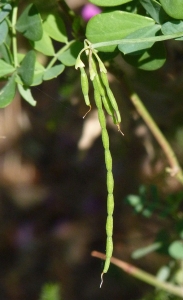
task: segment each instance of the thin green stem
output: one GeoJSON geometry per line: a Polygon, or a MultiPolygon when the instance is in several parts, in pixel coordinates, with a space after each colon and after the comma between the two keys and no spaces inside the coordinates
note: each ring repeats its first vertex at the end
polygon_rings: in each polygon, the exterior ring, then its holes
{"type": "Polygon", "coordinates": [[[16,69],[18,67],[18,63],[17,48],[17,42],[16,29],[15,27],[17,19],[18,9],[18,5],[15,5],[13,9],[12,18],[12,45],[13,51],[14,65],[16,69]]]}
{"type": "Polygon", "coordinates": [[[167,40],[178,38],[183,36],[183,32],[178,33],[169,35],[165,35],[152,37],[147,38],[133,39],[127,39],[125,38],[120,40],[116,40],[110,41],[102,42],[91,44],[92,49],[93,48],[96,48],[108,46],[123,44],[131,44],[138,43],[151,42],[155,42],[167,40]]]}
{"type": "Polygon", "coordinates": [[[47,67],[47,69],[51,68],[57,60],[59,56],[60,55],[68,49],[75,41],[76,40],[73,40],[69,42],[62,48],[57,52],[49,63],[47,67]]]}
{"type": "MultiPolygon", "coordinates": [[[[112,257],[111,259],[111,263],[112,263],[130,275],[143,281],[157,288],[159,288],[166,291],[167,292],[180,297],[182,298],[183,296],[183,288],[178,286],[176,286],[167,282],[163,282],[159,280],[154,276],[130,264],[116,258],[112,257]]],[[[91,255],[98,258],[105,260],[105,258],[106,256],[102,253],[95,251],[93,251],[91,255]]]]}
{"type": "Polygon", "coordinates": [[[176,177],[182,185],[183,183],[183,174],[177,158],[172,148],[168,142],[151,116],[143,104],[139,96],[134,92],[132,92],[130,98],[135,107],[139,114],[143,119],[149,128],[159,144],[163,150],[166,156],[170,166],[170,169],[166,169],[171,175],[176,177]]]}

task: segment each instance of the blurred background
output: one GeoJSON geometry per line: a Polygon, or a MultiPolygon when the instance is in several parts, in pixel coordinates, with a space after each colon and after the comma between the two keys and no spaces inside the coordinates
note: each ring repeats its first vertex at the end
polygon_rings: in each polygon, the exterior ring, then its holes
{"type": "MultiPolygon", "coordinates": [[[[40,299],[41,291],[45,283],[54,283],[60,287],[60,299],[66,300],[115,299],[149,299],[155,289],[134,279],[111,265],[109,271],[104,277],[104,285],[99,289],[103,261],[91,257],[91,251],[95,250],[105,252],[106,192],[106,175],[104,156],[95,106],[83,121],[83,115],[87,112],[80,86],[80,79],[76,70],[72,67],[66,69],[57,79],[45,82],[32,90],[37,106],[33,108],[20,99],[18,93],[12,104],[6,108],[0,110],[0,271],[0,300],[27,300],[40,299]]],[[[123,70],[121,81],[117,81],[111,72],[109,76],[111,87],[117,99],[122,116],[122,129],[125,135],[123,138],[108,118],[108,124],[115,182],[114,243],[114,256],[131,263],[153,274],[157,273],[160,267],[169,263],[170,258],[165,251],[153,253],[135,261],[131,256],[134,250],[147,246],[153,243],[161,231],[167,239],[166,231],[170,237],[174,227],[174,214],[163,217],[164,207],[177,204],[180,218],[182,218],[183,199],[182,188],[176,180],[165,173],[167,162],[159,146],[129,100],[123,80],[123,72],[128,77],[134,89],[138,93],[162,131],[173,146],[180,162],[183,163],[183,100],[183,47],[181,42],[166,42],[168,59],[165,65],[157,71],[151,72],[140,71],[125,63],[120,56],[113,62],[123,70]],[[135,213],[128,200],[129,195],[137,195],[144,192],[149,208],[157,196],[160,206],[149,215],[135,213]]],[[[86,1],[68,0],[68,4],[77,14],[81,14],[86,1]]],[[[162,296],[158,299],[171,299],[162,296]]]]}

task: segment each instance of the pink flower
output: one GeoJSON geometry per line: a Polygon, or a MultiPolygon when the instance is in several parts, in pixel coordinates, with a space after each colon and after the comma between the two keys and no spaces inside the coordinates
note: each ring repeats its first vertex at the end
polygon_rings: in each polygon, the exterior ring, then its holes
{"type": "Polygon", "coordinates": [[[100,13],[101,11],[102,10],[98,7],[92,4],[86,4],[83,8],[81,14],[82,18],[86,21],[87,21],[94,16],[100,13]]]}

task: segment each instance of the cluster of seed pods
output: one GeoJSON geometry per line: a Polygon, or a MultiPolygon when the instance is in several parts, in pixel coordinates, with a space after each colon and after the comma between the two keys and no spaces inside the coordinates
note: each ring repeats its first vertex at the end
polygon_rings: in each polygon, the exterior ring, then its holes
{"type": "MultiPolygon", "coordinates": [[[[98,56],[94,51],[95,58],[92,57],[93,51],[94,50],[90,49],[86,51],[86,53],[89,59],[89,70],[90,78],[92,82],[94,90],[94,97],[96,105],[98,112],[98,116],[101,128],[102,141],[104,149],[105,157],[105,162],[107,173],[107,190],[108,194],[107,199],[107,210],[106,233],[107,237],[106,244],[106,257],[104,267],[101,276],[101,282],[100,287],[102,286],[103,280],[103,274],[108,271],[113,250],[113,241],[112,237],[113,233],[113,222],[114,200],[113,192],[114,186],[114,182],[112,170],[112,158],[109,147],[109,138],[108,133],[106,127],[106,121],[105,114],[103,108],[105,109],[107,113],[111,116],[119,131],[123,134],[121,130],[119,125],[121,121],[120,113],[114,96],[109,86],[107,74],[107,70],[98,56]]],[[[86,105],[89,106],[89,109],[85,115],[91,110],[91,106],[89,98],[89,86],[88,77],[85,71],[83,62],[80,59],[80,54],[77,60],[76,68],[80,68],[81,74],[81,86],[86,105]]]]}

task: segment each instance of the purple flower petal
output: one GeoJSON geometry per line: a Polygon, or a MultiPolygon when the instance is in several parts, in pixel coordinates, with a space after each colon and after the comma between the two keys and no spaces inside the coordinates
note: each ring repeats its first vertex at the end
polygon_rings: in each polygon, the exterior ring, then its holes
{"type": "Polygon", "coordinates": [[[86,4],[83,8],[81,12],[81,15],[84,20],[87,21],[94,16],[100,13],[101,11],[102,10],[98,7],[92,4],[86,4]]]}

